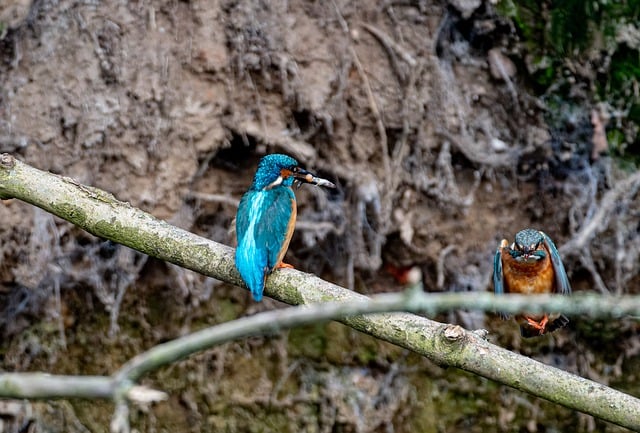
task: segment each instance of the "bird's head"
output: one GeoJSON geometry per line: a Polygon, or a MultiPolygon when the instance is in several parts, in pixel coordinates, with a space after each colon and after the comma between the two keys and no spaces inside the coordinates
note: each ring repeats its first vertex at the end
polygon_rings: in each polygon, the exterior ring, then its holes
{"type": "Polygon", "coordinates": [[[330,181],[317,177],[313,174],[299,167],[298,162],[292,157],[282,154],[271,154],[263,157],[260,162],[253,181],[252,189],[261,190],[267,190],[279,186],[291,187],[295,182],[298,186],[302,183],[308,183],[335,188],[335,185],[330,181]]]}
{"type": "Polygon", "coordinates": [[[510,247],[509,253],[517,260],[529,262],[534,262],[545,257],[546,253],[544,247],[544,237],[538,230],[530,229],[524,229],[516,234],[514,243],[510,247]]]}

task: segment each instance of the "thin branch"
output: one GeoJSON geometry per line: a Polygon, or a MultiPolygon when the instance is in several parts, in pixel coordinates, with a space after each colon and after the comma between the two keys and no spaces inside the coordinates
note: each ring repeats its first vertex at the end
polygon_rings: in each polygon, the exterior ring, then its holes
{"type": "Polygon", "coordinates": [[[114,393],[113,381],[108,377],[102,376],[84,376],[54,375],[38,372],[32,373],[6,373],[0,374],[0,398],[27,399],[79,398],[98,399],[109,399],[113,397],[114,393]]]}
{"type": "Polygon", "coordinates": [[[490,293],[479,293],[469,297],[469,293],[425,293],[420,290],[413,290],[403,293],[382,294],[371,297],[359,296],[344,302],[326,302],[265,312],[248,317],[223,323],[157,346],[136,356],[124,365],[114,376],[118,383],[137,382],[143,375],[195,353],[224,343],[254,335],[270,334],[282,330],[324,321],[338,319],[345,321],[355,319],[364,314],[399,312],[426,312],[434,314],[460,308],[489,311],[499,310],[508,313],[515,313],[526,310],[533,313],[544,311],[561,311],[567,314],[584,314],[607,317],[613,315],[640,314],[640,297],[629,296],[621,297],[604,297],[593,295],[583,295],[570,298],[565,296],[542,296],[533,303],[530,296],[520,295],[496,296],[490,293]]]}
{"type": "Polygon", "coordinates": [[[407,314],[392,314],[388,311],[446,311],[458,305],[485,310],[494,306],[513,312],[527,308],[531,310],[572,308],[581,313],[596,311],[599,302],[615,312],[640,311],[640,298],[627,296],[622,299],[589,295],[572,299],[560,296],[545,296],[533,306],[529,296],[510,296],[496,297],[486,292],[473,298],[467,293],[439,294],[426,294],[421,291],[413,290],[403,293],[384,294],[369,298],[359,295],[346,302],[329,302],[269,311],[217,325],[157,346],[132,358],[110,378],[105,377],[57,376],[38,373],[7,373],[0,376],[0,398],[107,398],[119,401],[122,394],[135,401],[156,400],[166,398],[164,394],[134,385],[142,376],[185,357],[211,347],[250,336],[268,334],[298,326],[334,319],[374,323],[391,320],[398,323],[398,332],[408,332],[410,337],[422,340],[422,345],[431,347],[438,356],[431,359],[442,365],[452,365],[471,371],[477,368],[486,371],[504,371],[513,381],[512,386],[529,391],[528,387],[535,386],[537,395],[630,428],[640,428],[640,400],[610,388],[565,372],[495,346],[483,339],[483,333],[465,331],[460,326],[440,324],[424,329],[420,326],[425,319],[407,314]],[[365,313],[378,313],[373,315],[361,316],[365,313]]]}
{"type": "Polygon", "coordinates": [[[118,383],[135,382],[142,376],[163,366],[205,349],[228,342],[251,336],[269,334],[299,326],[368,313],[383,313],[381,312],[416,310],[425,305],[421,300],[423,296],[417,293],[380,295],[373,299],[364,297],[346,302],[327,302],[311,305],[274,310],[227,322],[193,333],[181,338],[156,346],[149,350],[138,355],[125,364],[114,376],[118,383]]]}
{"type": "MultiPolygon", "coordinates": [[[[493,345],[472,332],[467,332],[457,326],[445,325],[409,313],[385,313],[345,318],[342,322],[356,329],[423,355],[440,365],[454,366],[563,405],[632,429],[640,429],[640,403],[637,399],[586,379],[578,377],[493,345]]],[[[19,198],[57,215],[98,236],[112,240],[158,258],[221,280],[244,287],[233,263],[233,249],[172,226],[118,200],[106,192],[79,184],[71,179],[43,172],[18,161],[10,155],[4,153],[0,158],[0,198],[19,198]]],[[[299,271],[284,269],[273,273],[267,280],[265,295],[293,305],[331,302],[366,301],[366,297],[299,271]]],[[[616,298],[602,297],[595,304],[580,297],[544,299],[507,297],[495,298],[489,294],[465,293],[447,308],[476,307],[494,308],[509,312],[517,309],[500,302],[519,304],[517,308],[533,311],[537,308],[564,311],[563,301],[576,306],[591,304],[583,311],[590,313],[610,308],[614,315],[638,311],[617,304],[616,298]]],[[[432,295],[425,295],[423,307],[428,311],[435,311],[432,305],[432,295]]],[[[624,297],[624,302],[637,302],[632,298],[624,297]]],[[[411,302],[422,298],[412,295],[411,302]]],[[[0,375],[0,381],[7,375],[0,375]]]]}

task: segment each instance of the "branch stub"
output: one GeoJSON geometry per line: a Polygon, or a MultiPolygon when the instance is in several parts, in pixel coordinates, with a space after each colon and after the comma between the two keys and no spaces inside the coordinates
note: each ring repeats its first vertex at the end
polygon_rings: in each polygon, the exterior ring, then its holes
{"type": "Polygon", "coordinates": [[[2,166],[2,168],[10,169],[14,167],[16,162],[15,158],[10,154],[8,153],[4,153],[0,155],[0,166],[2,166]]]}

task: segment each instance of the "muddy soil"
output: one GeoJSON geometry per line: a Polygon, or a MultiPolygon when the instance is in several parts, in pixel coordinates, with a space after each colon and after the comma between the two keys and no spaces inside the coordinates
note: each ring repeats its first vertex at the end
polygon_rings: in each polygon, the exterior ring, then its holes
{"type": "MultiPolygon", "coordinates": [[[[229,246],[235,242],[231,228],[237,202],[250,183],[259,158],[268,153],[285,152],[340,187],[334,192],[307,187],[298,191],[299,223],[286,260],[297,267],[363,293],[401,290],[407,269],[420,270],[426,291],[491,291],[492,256],[499,241],[528,226],[545,230],[562,249],[600,207],[601,198],[627,176],[610,157],[594,153],[588,105],[565,131],[549,128],[544,104],[529,87],[512,26],[496,14],[491,2],[261,1],[18,1],[0,4],[3,30],[0,46],[0,148],[35,166],[106,190],[158,217],[229,246]]],[[[544,425],[572,431],[619,431],[615,427],[469,375],[439,368],[420,358],[334,323],[226,345],[163,370],[146,382],[171,393],[170,401],[133,412],[133,424],[141,431],[305,431],[316,432],[546,431],[544,425]]],[[[95,237],[24,203],[9,201],[0,205],[0,368],[7,371],[43,371],[71,374],[109,374],[138,351],[202,327],[282,305],[270,300],[255,304],[247,292],[172,266],[95,237]]],[[[470,328],[488,328],[494,342],[574,372],[638,394],[638,322],[573,319],[569,329],[534,341],[521,341],[514,323],[483,314],[459,312],[438,318],[470,328]]],[[[598,227],[598,236],[576,250],[562,250],[574,289],[640,293],[637,265],[640,247],[636,190],[620,195],[598,227]]],[[[0,410],[5,428],[53,432],[107,431],[113,406],[104,402],[22,402],[0,410]]]]}

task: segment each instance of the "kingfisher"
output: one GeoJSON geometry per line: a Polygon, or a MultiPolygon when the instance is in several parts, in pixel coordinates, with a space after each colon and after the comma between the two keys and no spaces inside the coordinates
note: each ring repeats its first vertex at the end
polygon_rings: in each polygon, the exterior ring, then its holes
{"type": "MultiPolygon", "coordinates": [[[[555,245],[548,235],[542,231],[528,228],[517,233],[514,241],[510,246],[507,240],[503,239],[495,254],[494,261],[494,290],[496,294],[511,293],[531,294],[560,293],[564,295],[571,295],[571,289],[565,269],[555,245]]],[[[566,326],[570,320],[565,316],[560,314],[541,314],[537,315],[525,313],[515,317],[520,324],[521,335],[527,338],[546,334],[566,326]]]]}
{"type": "Polygon", "coordinates": [[[235,256],[235,264],[243,280],[250,290],[255,301],[262,300],[266,277],[276,268],[293,267],[282,262],[294,230],[297,212],[296,200],[292,186],[300,187],[302,183],[335,188],[332,182],[318,177],[300,167],[295,159],[283,154],[271,154],[263,157],[260,161],[251,186],[241,198],[236,217],[236,226],[237,246],[235,256]]]}

